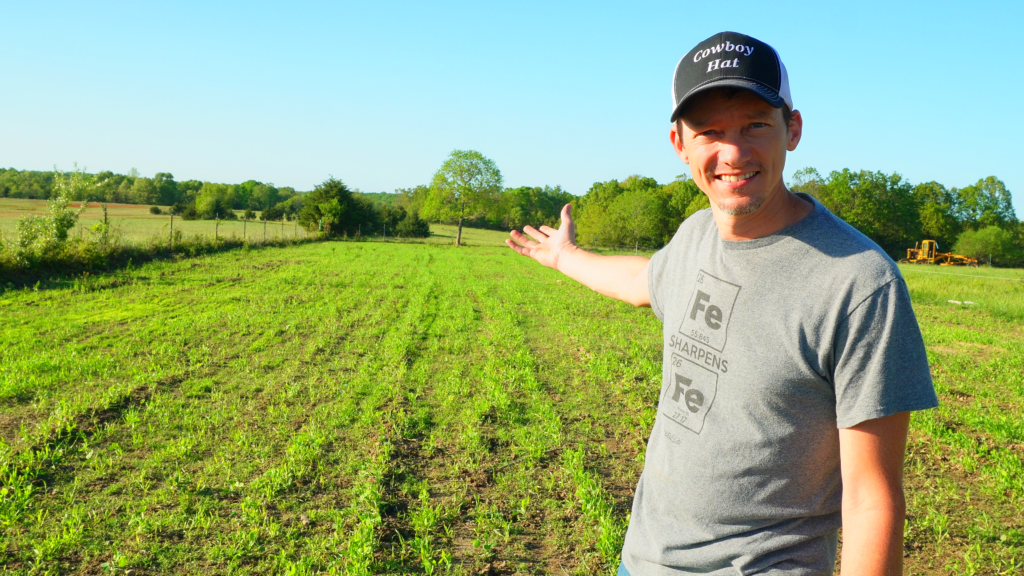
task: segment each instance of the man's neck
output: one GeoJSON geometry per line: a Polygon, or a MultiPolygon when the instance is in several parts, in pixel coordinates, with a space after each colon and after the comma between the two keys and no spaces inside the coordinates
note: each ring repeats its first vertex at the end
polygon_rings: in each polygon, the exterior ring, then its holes
{"type": "Polygon", "coordinates": [[[721,239],[728,241],[742,241],[765,237],[775,233],[802,220],[813,212],[814,206],[812,202],[803,199],[788,190],[785,186],[780,184],[780,189],[770,195],[757,211],[750,214],[738,215],[729,215],[722,212],[712,203],[712,211],[721,239]]]}

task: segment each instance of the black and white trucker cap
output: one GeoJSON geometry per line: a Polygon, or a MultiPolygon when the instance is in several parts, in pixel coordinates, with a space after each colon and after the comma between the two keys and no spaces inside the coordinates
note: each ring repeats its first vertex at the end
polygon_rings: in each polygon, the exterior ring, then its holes
{"type": "Polygon", "coordinates": [[[776,108],[781,108],[784,104],[793,109],[787,72],[777,52],[771,46],[749,36],[733,32],[720,32],[701,42],[680,60],[675,70],[672,89],[673,109],[670,121],[674,122],[681,116],[685,103],[693,96],[708,89],[722,87],[734,87],[752,91],[776,108]]]}

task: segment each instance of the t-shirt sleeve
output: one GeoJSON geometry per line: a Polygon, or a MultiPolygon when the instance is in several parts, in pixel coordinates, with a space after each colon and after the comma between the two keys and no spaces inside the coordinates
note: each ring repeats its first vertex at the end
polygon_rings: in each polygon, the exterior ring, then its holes
{"type": "Polygon", "coordinates": [[[648,267],[648,285],[651,307],[652,310],[658,319],[664,321],[663,296],[663,290],[664,284],[663,279],[665,275],[666,253],[671,244],[655,253],[652,257],[648,267]]]}
{"type": "Polygon", "coordinates": [[[903,412],[933,408],[939,404],[933,386],[922,336],[912,308],[908,291],[902,279],[896,278],[880,288],[859,304],[838,328],[834,344],[834,367],[833,380],[835,389],[837,423],[839,428],[850,428],[864,421],[903,412]]]}

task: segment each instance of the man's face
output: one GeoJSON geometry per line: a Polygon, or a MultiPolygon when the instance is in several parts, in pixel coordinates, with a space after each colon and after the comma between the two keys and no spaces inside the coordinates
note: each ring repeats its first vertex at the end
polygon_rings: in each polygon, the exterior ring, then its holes
{"type": "Polygon", "coordinates": [[[753,93],[745,90],[720,89],[700,94],[688,105],[682,120],[682,134],[673,125],[671,139],[679,157],[690,166],[695,182],[718,210],[729,215],[752,214],[774,195],[784,193],[785,188],[782,178],[786,152],[794,150],[800,140],[802,121],[798,111],[794,111],[787,131],[781,109],[775,108],[753,93]]]}

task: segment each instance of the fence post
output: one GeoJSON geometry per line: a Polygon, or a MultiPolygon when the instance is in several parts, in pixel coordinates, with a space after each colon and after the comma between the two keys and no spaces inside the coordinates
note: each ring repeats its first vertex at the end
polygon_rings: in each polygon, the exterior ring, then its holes
{"type": "Polygon", "coordinates": [[[298,220],[294,221],[294,225],[293,238],[297,238],[297,221],[298,220]]]}
{"type": "Polygon", "coordinates": [[[215,217],[215,243],[218,239],[219,229],[219,218],[216,217],[216,214],[215,217]]]}
{"type": "Polygon", "coordinates": [[[245,242],[246,236],[247,218],[247,214],[246,214],[242,217],[244,218],[243,223],[243,245],[245,242]]]}
{"type": "Polygon", "coordinates": [[[170,227],[170,235],[169,244],[171,249],[173,250],[174,228],[173,229],[174,217],[174,213],[172,210],[171,214],[170,227]]]}
{"type": "Polygon", "coordinates": [[[268,220],[264,219],[264,230],[263,239],[264,243],[266,242],[267,226],[267,221],[268,220]]]}

